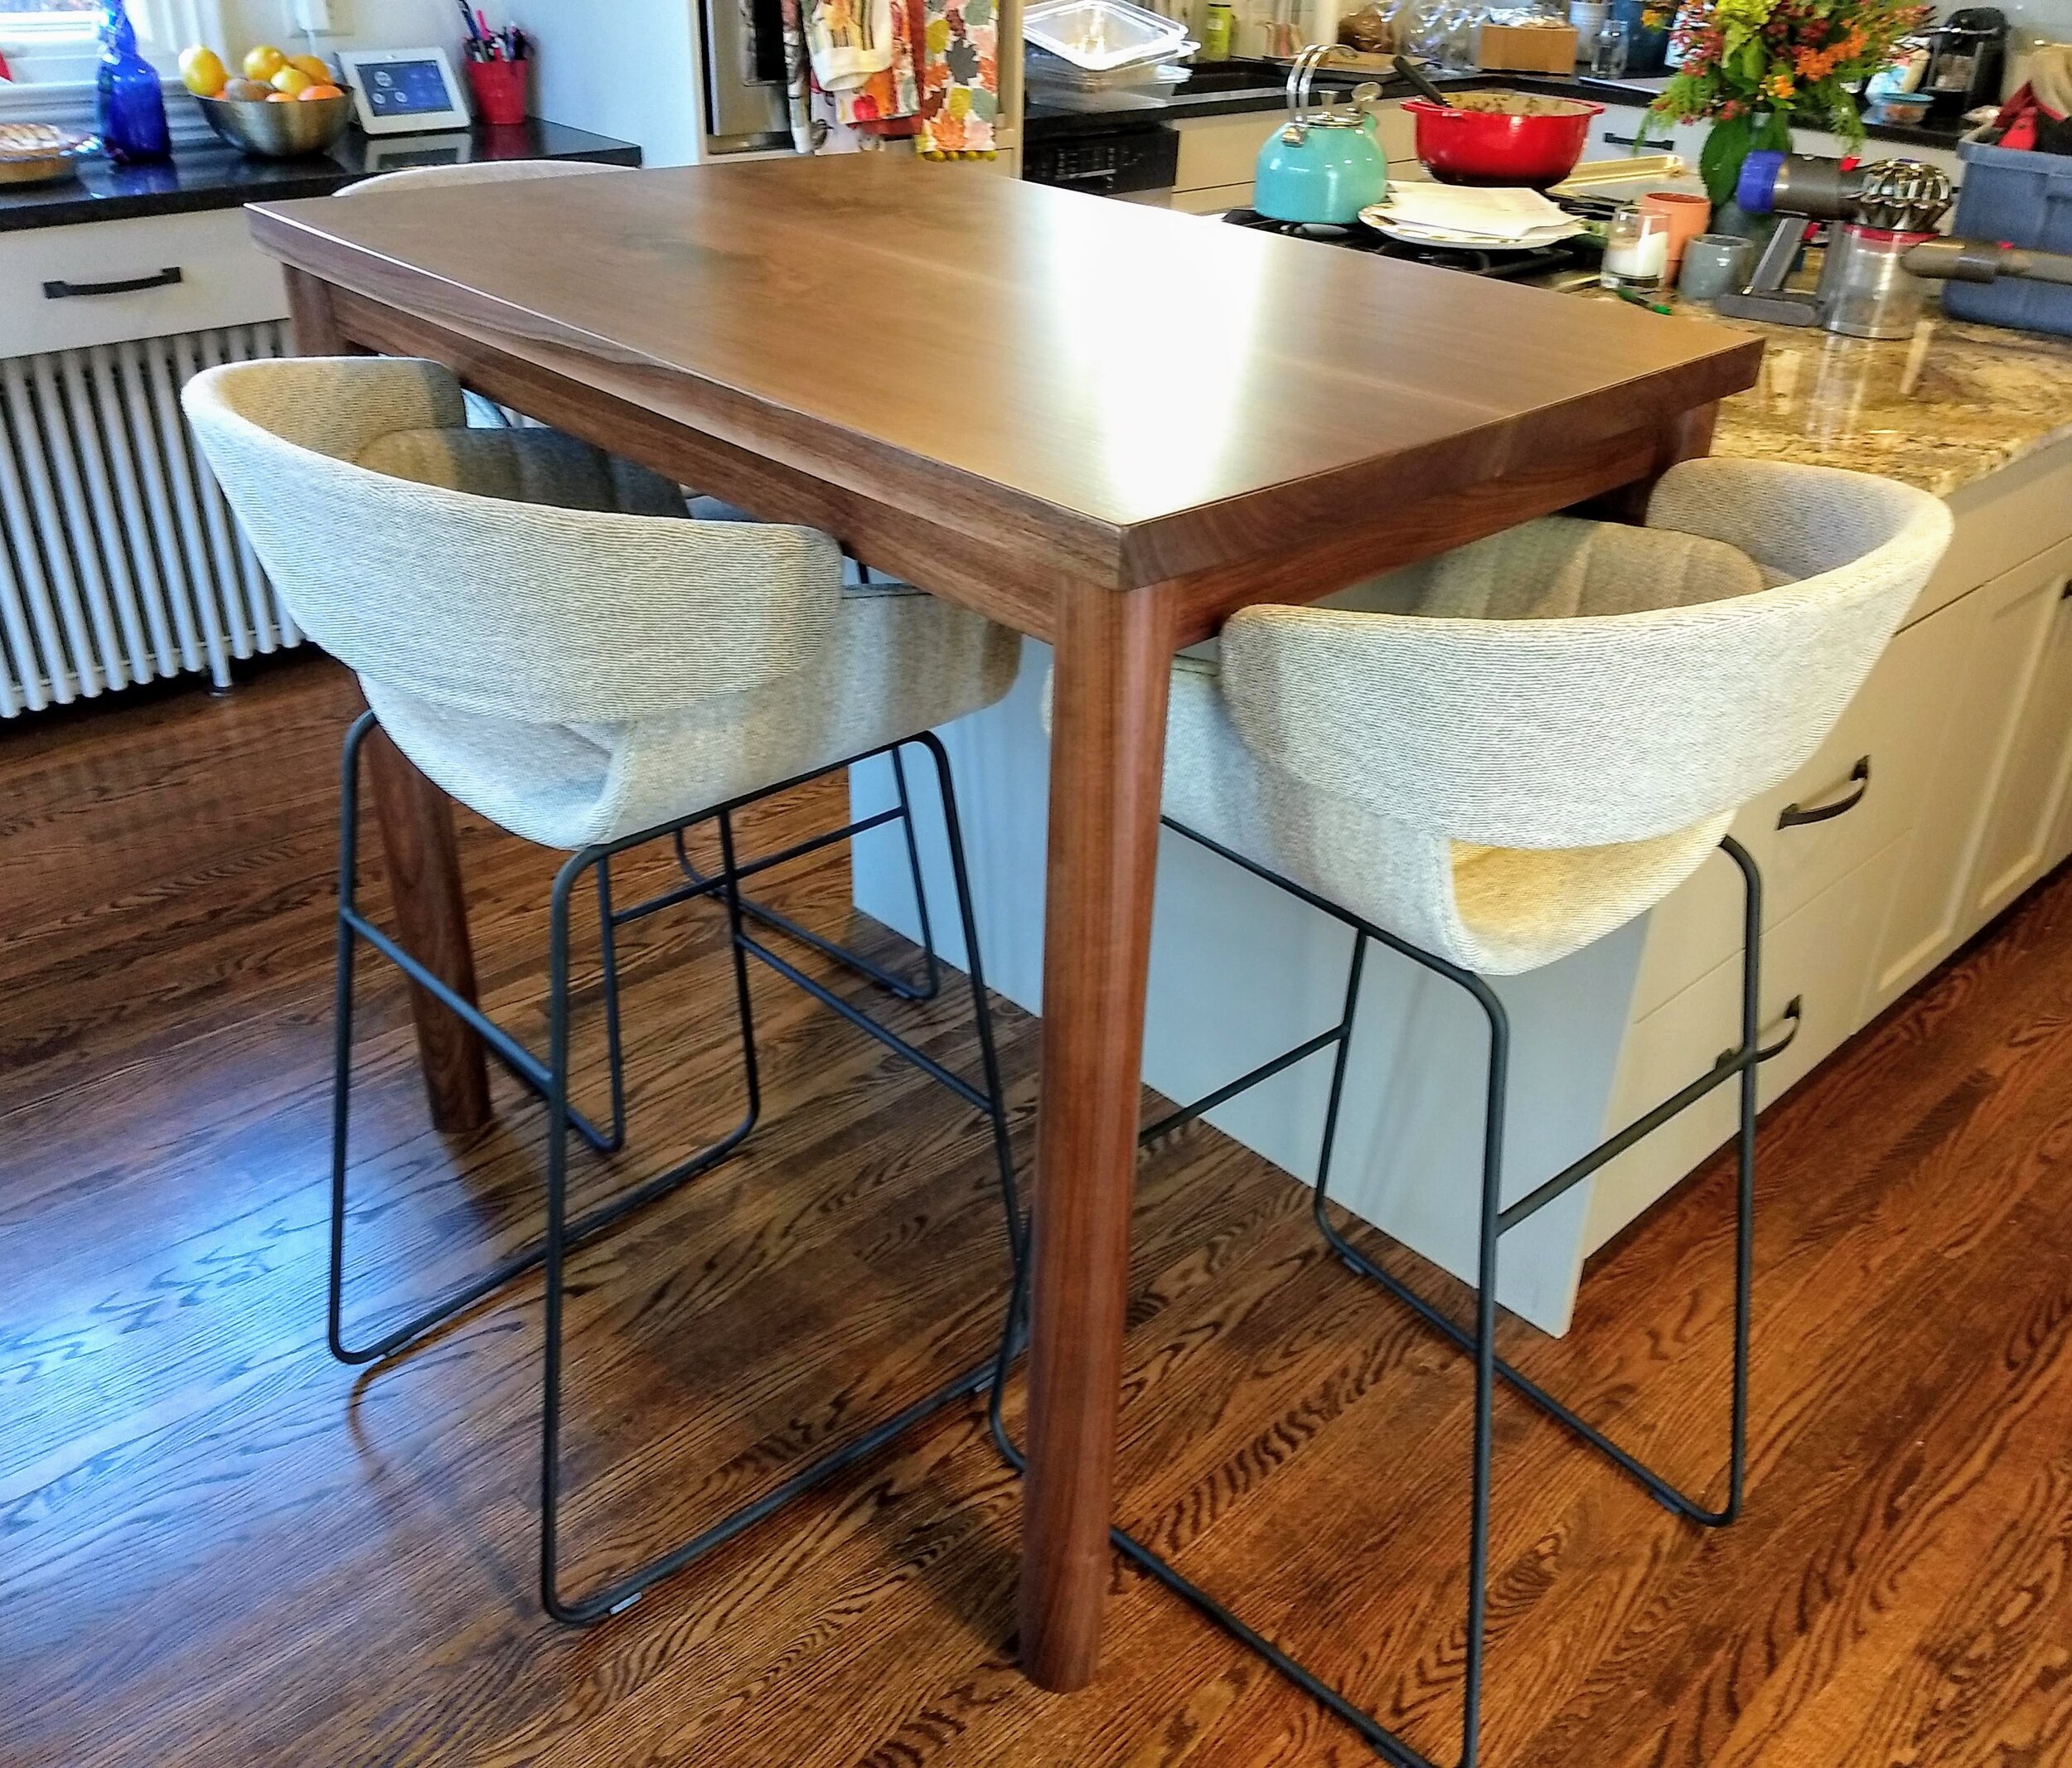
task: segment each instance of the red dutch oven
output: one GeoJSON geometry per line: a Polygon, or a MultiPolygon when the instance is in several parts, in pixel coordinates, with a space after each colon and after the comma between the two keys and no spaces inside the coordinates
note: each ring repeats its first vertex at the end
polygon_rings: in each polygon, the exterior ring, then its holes
{"type": "Polygon", "coordinates": [[[1453,184],[1545,188],[1567,177],[1581,157],[1591,120],[1605,106],[1583,100],[1557,100],[1564,107],[1558,114],[1524,115],[1440,105],[1415,97],[1402,106],[1414,119],[1416,152],[1420,161],[1437,181],[1453,184]]]}

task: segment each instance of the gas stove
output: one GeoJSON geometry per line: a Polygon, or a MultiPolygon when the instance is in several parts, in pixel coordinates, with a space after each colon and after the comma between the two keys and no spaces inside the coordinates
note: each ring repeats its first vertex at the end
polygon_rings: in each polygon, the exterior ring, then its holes
{"type": "Polygon", "coordinates": [[[1531,281],[1558,278],[1566,272],[1595,275],[1602,256],[1602,241],[1586,233],[1532,250],[1489,250],[1427,246],[1397,240],[1358,221],[1348,225],[1288,222],[1267,217],[1249,209],[1232,209],[1222,216],[1224,222],[1254,230],[1316,241],[1401,261],[1426,264],[1498,279],[1531,281]]]}

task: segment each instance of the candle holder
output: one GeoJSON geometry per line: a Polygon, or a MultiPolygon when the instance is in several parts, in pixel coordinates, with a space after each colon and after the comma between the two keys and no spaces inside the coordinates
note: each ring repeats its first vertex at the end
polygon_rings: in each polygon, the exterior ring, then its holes
{"type": "Polygon", "coordinates": [[[1670,224],[1668,216],[1626,204],[1615,211],[1608,225],[1600,279],[1603,287],[1617,290],[1645,293],[1659,289],[1666,279],[1670,242],[1670,224]]]}

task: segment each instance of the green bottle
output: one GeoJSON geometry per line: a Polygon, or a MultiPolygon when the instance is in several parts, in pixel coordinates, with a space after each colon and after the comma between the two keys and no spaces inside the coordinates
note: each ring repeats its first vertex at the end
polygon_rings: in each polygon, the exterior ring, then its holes
{"type": "Polygon", "coordinates": [[[1199,58],[1205,61],[1219,61],[1230,59],[1235,29],[1234,12],[1227,0],[1210,0],[1203,28],[1199,58]]]}

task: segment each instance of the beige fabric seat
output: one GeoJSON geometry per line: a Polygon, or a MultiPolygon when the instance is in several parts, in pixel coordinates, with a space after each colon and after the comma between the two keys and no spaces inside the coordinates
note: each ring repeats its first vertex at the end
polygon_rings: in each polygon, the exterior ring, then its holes
{"type": "Polygon", "coordinates": [[[1227,622],[1216,660],[1181,659],[1173,676],[1164,807],[1175,821],[1464,970],[1499,976],[1539,967],[1586,946],[1659,902],[1711,852],[1737,810],[1808,759],[1864,679],[1947,545],[1951,518],[1940,500],[1885,479],[1784,463],[1703,459],[1677,465],[1656,487],[1644,528],[1552,517],[1491,537],[1391,579],[1372,608],[1253,607],[1227,622]]]}
{"type": "Polygon", "coordinates": [[[442,788],[509,831],[553,848],[581,849],[675,820],[961,717],[1000,698],[1012,684],[1019,653],[1014,636],[977,615],[913,591],[843,594],[840,550],[829,536],[800,527],[689,520],[676,487],[554,431],[466,429],[459,386],[443,367],[414,361],[302,359],[231,365],[196,376],[183,395],[189,418],[261,559],[306,632],[358,672],[369,701],[395,742],[442,788]]]}

